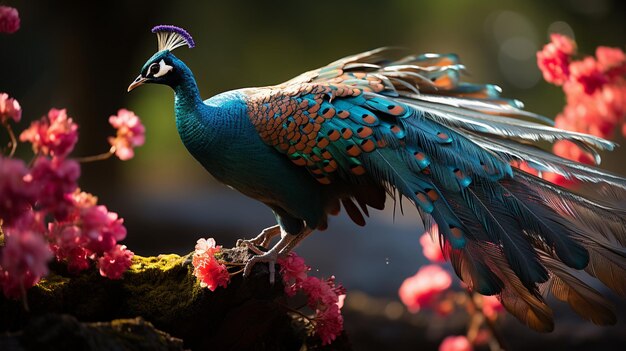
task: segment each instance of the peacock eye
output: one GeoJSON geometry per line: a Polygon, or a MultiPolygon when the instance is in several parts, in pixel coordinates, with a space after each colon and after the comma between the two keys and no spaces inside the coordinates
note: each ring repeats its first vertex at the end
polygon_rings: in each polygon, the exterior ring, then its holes
{"type": "Polygon", "coordinates": [[[150,75],[154,75],[158,73],[160,70],[160,65],[156,63],[155,63],[151,65],[149,69],[149,73],[150,75]]]}

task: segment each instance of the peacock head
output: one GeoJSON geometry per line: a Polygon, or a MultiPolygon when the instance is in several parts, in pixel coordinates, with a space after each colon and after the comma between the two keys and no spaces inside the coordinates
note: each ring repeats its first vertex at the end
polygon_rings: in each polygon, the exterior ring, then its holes
{"type": "Polygon", "coordinates": [[[128,92],[139,86],[148,83],[163,84],[173,87],[180,81],[182,72],[185,67],[183,63],[170,52],[179,47],[186,45],[192,49],[195,45],[193,39],[189,33],[183,29],[175,26],[167,25],[160,25],[153,28],[152,32],[157,34],[158,40],[158,52],[148,59],[142,68],[139,76],[132,82],[128,88],[128,92]]]}

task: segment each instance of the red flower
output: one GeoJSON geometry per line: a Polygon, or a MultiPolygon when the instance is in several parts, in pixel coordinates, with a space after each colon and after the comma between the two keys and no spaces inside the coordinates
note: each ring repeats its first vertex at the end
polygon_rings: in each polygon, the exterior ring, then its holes
{"type": "Polygon", "coordinates": [[[52,156],[63,157],[67,156],[73,149],[78,139],[77,125],[73,122],[72,118],[68,117],[65,109],[51,109],[47,116],[42,117],[39,121],[32,122],[29,128],[23,131],[20,136],[20,140],[24,142],[28,141],[32,144],[34,152],[52,156]]]}
{"type": "Polygon", "coordinates": [[[219,286],[226,287],[230,279],[230,275],[226,267],[217,260],[214,255],[221,249],[221,246],[215,246],[215,240],[211,238],[207,239],[200,239],[197,241],[196,250],[193,255],[192,262],[194,269],[193,273],[200,281],[201,286],[213,291],[219,286]]]}
{"type": "Polygon", "coordinates": [[[399,295],[402,302],[406,305],[410,312],[415,313],[425,306],[431,304],[439,294],[450,287],[452,280],[448,272],[437,265],[428,265],[423,267],[413,276],[405,279],[399,290],[399,295]]]}
{"type": "Polygon", "coordinates": [[[14,8],[6,6],[0,6],[0,33],[6,33],[11,34],[16,32],[20,27],[20,20],[18,11],[14,8]]]}
{"type": "Polygon", "coordinates": [[[472,351],[473,348],[467,337],[463,336],[447,336],[442,342],[439,347],[439,351],[472,351]]]}
{"type": "MultiPolygon", "coordinates": [[[[5,93],[0,93],[0,124],[5,124],[11,119],[16,123],[21,120],[22,110],[20,105],[17,100],[11,98],[5,93]]],[[[2,7],[0,5],[0,10],[2,7]]]]}
{"type": "Polygon", "coordinates": [[[285,258],[278,259],[277,263],[280,265],[280,271],[287,296],[294,296],[298,290],[302,288],[302,284],[307,278],[307,272],[311,268],[305,264],[304,259],[293,252],[290,252],[288,256],[285,258]]]}
{"type": "Polygon", "coordinates": [[[99,270],[101,275],[110,279],[120,279],[122,275],[131,265],[134,254],[132,251],[128,250],[125,245],[117,245],[110,251],[105,253],[98,261],[99,270]]]}
{"type": "Polygon", "coordinates": [[[10,298],[18,298],[24,294],[26,290],[38,283],[40,279],[48,273],[48,261],[52,258],[52,254],[47,244],[41,235],[35,233],[29,230],[15,229],[7,229],[6,234],[6,246],[1,250],[0,269],[0,284],[5,295],[10,298]]]}
{"type": "Polygon", "coordinates": [[[556,85],[561,85],[567,81],[570,73],[569,68],[569,56],[575,53],[576,49],[576,44],[568,37],[558,34],[551,34],[551,43],[544,46],[543,50],[537,53],[537,62],[545,80],[556,85]]]}
{"type": "Polygon", "coordinates": [[[442,251],[440,245],[433,240],[433,238],[429,232],[425,232],[420,238],[420,242],[424,256],[432,262],[436,263],[439,262],[446,262],[442,251]]]}
{"type": "Polygon", "coordinates": [[[138,117],[131,111],[124,109],[119,109],[118,115],[114,115],[109,118],[109,121],[112,126],[117,129],[117,133],[116,137],[109,137],[109,142],[114,150],[117,157],[122,160],[126,160],[130,159],[134,156],[134,152],[133,148],[144,144],[145,140],[145,128],[138,117]]]}
{"type": "Polygon", "coordinates": [[[314,318],[315,324],[315,331],[322,341],[322,345],[327,345],[333,342],[339,334],[340,335],[343,329],[343,318],[340,312],[340,309],[338,305],[334,304],[329,306],[324,310],[316,310],[316,317],[314,318]]]}
{"type": "Polygon", "coordinates": [[[22,160],[11,159],[0,156],[0,217],[3,221],[5,226],[10,226],[29,210],[34,203],[36,198],[36,190],[27,175],[28,171],[25,164],[22,160]]]}

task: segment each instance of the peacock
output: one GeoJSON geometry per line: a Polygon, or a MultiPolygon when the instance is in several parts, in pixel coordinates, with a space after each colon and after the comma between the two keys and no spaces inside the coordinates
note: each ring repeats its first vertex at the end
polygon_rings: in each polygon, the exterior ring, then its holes
{"type": "Polygon", "coordinates": [[[174,90],[176,126],[183,143],[196,160],[217,180],[270,207],[278,224],[263,230],[258,236],[245,242],[255,254],[247,263],[244,274],[249,275],[255,263],[269,262],[271,281],[274,277],[274,264],[314,231],[327,229],[329,215],[337,215],[342,207],[354,223],[363,226],[371,208],[382,210],[388,195],[395,200],[408,199],[416,208],[425,226],[437,238],[446,257],[458,276],[471,290],[484,295],[497,295],[507,310],[531,328],[548,332],[554,328],[553,314],[545,299],[549,294],[568,303],[575,312],[600,326],[617,322],[611,303],[590,285],[593,276],[620,296],[626,296],[626,178],[590,166],[561,158],[539,147],[540,143],[569,140],[599,160],[598,150],[612,150],[616,144],[598,137],[554,128],[551,119],[524,110],[520,101],[502,97],[497,85],[461,82],[464,67],[455,54],[422,54],[401,57],[397,48],[380,48],[337,60],[278,85],[227,91],[203,101],[191,69],[171,52],[181,46],[195,47],[194,39],[182,28],[161,24],[151,30],[158,36],[158,50],[145,64],[127,91],[148,83],[167,85],[174,90]],[[598,196],[583,196],[519,169],[521,162],[541,172],[552,172],[585,182],[598,196]],[[277,243],[270,248],[272,238],[281,235],[277,243]]]}

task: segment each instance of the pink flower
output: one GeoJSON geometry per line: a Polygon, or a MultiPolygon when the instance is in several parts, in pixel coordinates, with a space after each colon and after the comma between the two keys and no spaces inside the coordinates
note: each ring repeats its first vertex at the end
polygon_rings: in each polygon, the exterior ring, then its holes
{"type": "Polygon", "coordinates": [[[435,263],[440,262],[445,262],[445,259],[443,253],[439,244],[434,242],[433,238],[429,232],[425,232],[420,238],[420,243],[422,247],[423,253],[426,258],[435,263]]]}
{"type": "Polygon", "coordinates": [[[57,219],[64,219],[72,206],[71,194],[77,189],[77,181],[80,175],[80,167],[77,161],[60,158],[55,158],[51,159],[41,156],[35,160],[30,176],[38,191],[37,199],[37,206],[53,213],[57,219]]]}
{"type": "Polygon", "coordinates": [[[29,230],[11,229],[6,230],[6,246],[1,250],[0,267],[0,284],[5,295],[10,298],[18,298],[24,294],[26,290],[38,283],[40,279],[48,273],[48,261],[52,258],[52,254],[47,244],[41,235],[35,233],[29,230]]]}
{"type": "Polygon", "coordinates": [[[600,67],[595,59],[591,57],[587,57],[582,60],[572,62],[569,66],[569,72],[570,70],[572,84],[576,84],[573,89],[578,89],[583,91],[589,95],[593,94],[598,89],[608,82],[608,77],[601,71],[600,67]]]}
{"type": "Polygon", "coordinates": [[[114,115],[109,118],[109,121],[112,126],[117,129],[117,133],[116,137],[109,137],[109,142],[114,150],[117,157],[122,160],[126,160],[130,159],[134,156],[134,152],[133,148],[144,144],[145,140],[145,128],[138,117],[131,111],[124,109],[119,109],[118,115],[114,115]]]}
{"type": "Polygon", "coordinates": [[[123,219],[118,217],[117,213],[108,211],[106,207],[101,205],[84,208],[81,212],[80,217],[82,224],[82,234],[86,241],[85,247],[97,254],[108,252],[114,249],[117,241],[123,240],[126,236],[127,231],[123,224],[123,219]]]}
{"type": "Polygon", "coordinates": [[[415,313],[425,306],[431,304],[439,294],[450,287],[452,280],[448,272],[437,265],[428,265],[422,267],[415,275],[406,279],[401,286],[399,290],[399,295],[402,302],[406,305],[410,312],[415,313]]]}
{"type": "Polygon", "coordinates": [[[294,296],[298,290],[302,287],[302,283],[307,279],[307,272],[311,268],[305,264],[304,259],[292,251],[286,258],[280,258],[277,262],[280,266],[280,273],[282,277],[285,288],[285,293],[289,296],[294,296]]]}
{"type": "Polygon", "coordinates": [[[28,170],[24,162],[21,160],[7,158],[0,156],[0,217],[3,221],[5,226],[10,226],[29,210],[34,203],[36,198],[36,190],[27,176],[28,170]]]}
{"type": "Polygon", "coordinates": [[[226,287],[230,280],[230,275],[225,265],[221,264],[214,256],[221,248],[221,246],[215,246],[215,241],[212,237],[208,239],[200,239],[197,241],[196,248],[192,258],[192,263],[194,267],[194,271],[193,273],[200,281],[201,286],[213,291],[219,286],[226,287]]]}
{"type": "Polygon", "coordinates": [[[16,32],[20,27],[20,20],[18,11],[14,8],[6,6],[0,6],[0,33],[6,33],[11,34],[16,32]]]}
{"type": "Polygon", "coordinates": [[[623,75],[626,68],[626,55],[621,49],[617,48],[607,47],[603,46],[599,46],[596,50],[596,56],[598,63],[602,71],[607,73],[611,75],[623,75]],[[610,71],[615,71],[614,73],[610,71]]]}
{"type": "Polygon", "coordinates": [[[105,253],[98,261],[99,270],[101,275],[110,279],[120,279],[122,275],[131,265],[132,258],[135,254],[124,245],[117,245],[110,251],[105,253]]]}
{"type": "Polygon", "coordinates": [[[576,43],[572,39],[567,36],[557,33],[550,34],[551,42],[559,52],[561,52],[567,55],[573,55],[576,53],[577,47],[576,43]]]}
{"type": "Polygon", "coordinates": [[[322,311],[318,310],[314,319],[315,323],[315,331],[322,341],[322,345],[327,345],[333,342],[339,334],[340,335],[343,329],[343,318],[337,305],[331,305],[322,311]]]}
{"type": "Polygon", "coordinates": [[[470,342],[466,336],[447,336],[442,342],[439,347],[439,351],[472,351],[473,348],[470,342]]]}
{"type": "Polygon", "coordinates": [[[51,109],[47,116],[42,117],[39,121],[32,122],[29,128],[23,131],[20,136],[20,141],[32,143],[33,151],[36,153],[60,157],[65,157],[72,151],[78,139],[77,125],[73,122],[72,118],[68,117],[65,109],[51,109]]]}
{"type": "Polygon", "coordinates": [[[93,253],[84,247],[86,239],[82,237],[82,232],[79,226],[69,223],[52,222],[48,224],[48,238],[50,242],[50,246],[58,261],[66,261],[69,272],[79,272],[85,269],[89,268],[89,258],[93,253]]]}
{"type": "Polygon", "coordinates": [[[552,42],[544,46],[543,50],[537,53],[537,63],[546,81],[557,85],[561,85],[567,81],[570,73],[569,64],[569,56],[575,53],[576,49],[576,44],[568,37],[558,34],[552,34],[551,37],[552,42]]]}
{"type": "MultiPolygon", "coordinates": [[[[0,124],[5,124],[11,119],[16,123],[20,121],[22,114],[22,110],[20,105],[16,99],[10,98],[8,94],[4,93],[0,93],[0,124]]],[[[0,5],[0,13],[2,7],[0,5]]]]}
{"type": "Polygon", "coordinates": [[[302,284],[302,289],[308,297],[308,306],[313,309],[324,309],[332,305],[338,305],[340,295],[345,294],[345,289],[340,285],[336,286],[334,281],[335,277],[333,276],[327,280],[322,280],[316,277],[308,277],[302,284]]]}
{"type": "Polygon", "coordinates": [[[485,316],[491,319],[495,319],[500,312],[504,311],[504,308],[499,299],[495,296],[482,296],[482,309],[485,316]]]}

